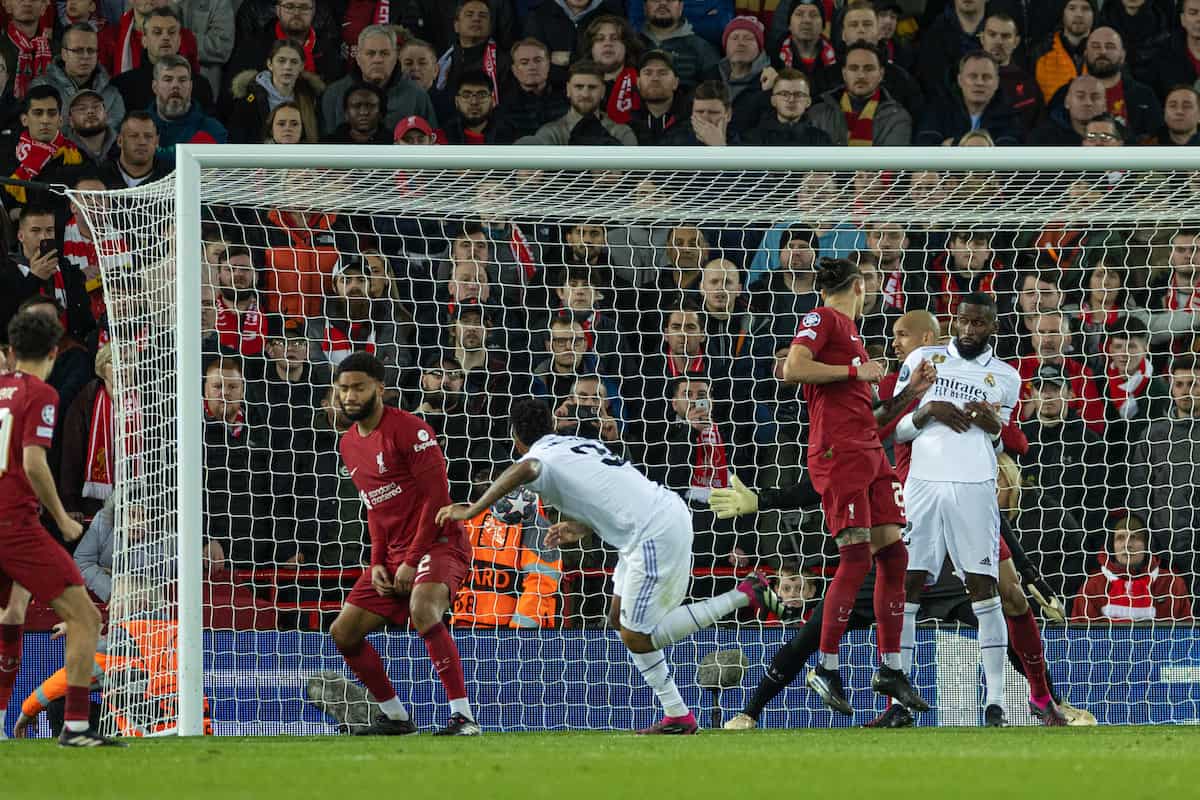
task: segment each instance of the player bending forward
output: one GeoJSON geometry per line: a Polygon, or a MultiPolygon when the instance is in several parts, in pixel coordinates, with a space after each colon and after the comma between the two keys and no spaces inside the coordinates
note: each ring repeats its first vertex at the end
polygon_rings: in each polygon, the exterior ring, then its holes
{"type": "MultiPolygon", "coordinates": [[[[905,521],[901,486],[879,440],[871,385],[884,377],[884,367],[870,361],[854,321],[863,313],[865,281],[857,266],[848,260],[822,260],[815,282],[825,304],[804,316],[790,349],[784,370],[785,381],[803,384],[811,425],[807,462],[813,485],[820,494],[826,525],[838,545],[840,561],[825,596],[818,664],[807,676],[807,683],[832,708],[848,715],[853,713],[839,674],[839,646],[854,608],[855,597],[875,561],[874,606],[881,666],[872,679],[872,688],[922,712],[930,708],[909,682],[900,654],[904,601],[904,581],[909,559],[899,531],[905,521]]],[[[914,395],[900,392],[885,412],[891,412],[908,404],[914,395]]],[[[928,380],[930,368],[926,363],[915,380],[928,380]]]]}
{"type": "Polygon", "coordinates": [[[902,418],[896,429],[896,442],[912,442],[911,461],[905,489],[909,519],[908,542],[910,554],[902,642],[907,658],[906,671],[911,668],[920,595],[926,583],[937,576],[947,555],[967,588],[978,623],[980,654],[986,680],[985,726],[1006,726],[1004,666],[1009,637],[998,589],[1000,554],[1000,518],[996,491],[997,457],[1002,431],[1018,401],[1022,382],[1016,370],[994,356],[989,343],[996,330],[997,310],[994,299],[986,293],[970,293],[960,300],[955,317],[957,337],[945,346],[920,347],[908,355],[897,378],[896,391],[903,391],[917,368],[925,361],[932,361],[938,370],[935,384],[924,393],[916,410],[902,418]]]}
{"type": "MultiPolygon", "coordinates": [[[[89,726],[89,690],[101,618],[84,589],[84,580],[75,562],[39,523],[39,502],[55,521],[66,541],[75,541],[82,533],[82,526],[67,515],[59,497],[45,456],[52,443],[58,397],[56,391],[44,382],[53,367],[63,330],[57,320],[27,310],[15,316],[8,325],[8,338],[14,359],[13,372],[0,375],[0,608],[9,606],[17,582],[35,598],[51,606],[68,627],[65,655],[67,679],[64,725],[58,744],[70,747],[126,746],[117,740],[102,736],[89,726]]],[[[0,710],[8,706],[20,660],[21,625],[7,624],[0,629],[0,710]]]]}
{"type": "Polygon", "coordinates": [[[470,566],[471,550],[463,527],[456,522],[435,521],[438,509],[450,501],[445,459],[430,427],[416,416],[382,404],[385,370],[382,362],[369,353],[355,352],[339,364],[334,381],[339,405],[353,425],[342,435],[339,452],[367,510],[371,550],[371,568],[358,579],[329,632],[350,668],[377,700],[383,713],[361,735],[405,735],[418,731],[395,692],[380,657],[365,636],[388,622],[402,626],[410,621],[424,641],[429,657],[444,687],[452,711],[448,724],[433,735],[477,735],[482,733],[470,710],[459,653],[443,619],[470,566]]]}
{"type": "Polygon", "coordinates": [[[725,594],[681,607],[690,580],[693,534],[691,514],[681,497],[644,477],[632,464],[616,456],[598,441],[556,434],[551,409],[541,401],[525,398],[512,403],[510,418],[515,449],[521,458],[501,474],[476,503],[445,506],[438,514],[438,521],[470,519],[519,486],[528,485],[564,518],[550,527],[545,541],[548,547],[577,542],[591,531],[618,550],[619,560],[613,577],[614,593],[611,615],[634,663],[663,706],[665,718],[641,734],[695,734],[699,724],[682,699],[672,677],[662,648],[714,623],[735,610],[749,605],[759,611],[766,584],[757,574],[725,594]]]}

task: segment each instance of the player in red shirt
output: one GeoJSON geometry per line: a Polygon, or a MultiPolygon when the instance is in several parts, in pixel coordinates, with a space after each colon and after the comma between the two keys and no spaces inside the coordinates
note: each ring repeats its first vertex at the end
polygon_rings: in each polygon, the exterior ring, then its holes
{"type": "Polygon", "coordinates": [[[872,386],[885,376],[882,364],[870,361],[855,322],[864,308],[865,282],[856,264],[842,259],[825,259],[819,267],[816,284],[825,304],[804,316],[793,341],[784,370],[784,381],[803,384],[810,420],[807,467],[815,489],[820,493],[827,526],[839,546],[840,561],[826,594],[818,663],[808,674],[806,683],[832,708],[846,714],[853,714],[840,678],[838,652],[856,597],[874,560],[876,569],[874,604],[881,666],[872,679],[872,688],[913,709],[928,710],[929,706],[911,685],[902,667],[900,647],[908,556],[900,534],[905,521],[902,505],[902,487],[882,447],[878,432],[872,386]]]}
{"type": "Polygon", "coordinates": [[[329,633],[349,666],[377,700],[384,714],[362,733],[369,735],[404,735],[418,731],[395,692],[380,657],[365,636],[388,622],[403,626],[411,622],[424,641],[432,663],[446,691],[452,713],[448,724],[434,735],[478,735],[482,731],[472,716],[458,649],[442,621],[469,569],[472,551],[461,523],[435,524],[437,510],[451,503],[444,456],[431,429],[421,418],[382,403],[386,367],[372,354],[357,351],[339,363],[334,381],[338,404],[352,424],[340,440],[340,454],[367,510],[371,549],[371,568],[358,579],[329,633]]]}
{"type": "MultiPolygon", "coordinates": [[[[84,580],[72,558],[38,522],[42,508],[55,520],[66,542],[80,538],[83,526],[68,515],[59,497],[45,456],[53,437],[58,398],[56,391],[44,382],[54,364],[63,330],[57,319],[29,310],[17,314],[8,324],[8,338],[13,357],[12,372],[0,375],[0,606],[8,607],[14,584],[21,584],[33,597],[51,606],[68,627],[65,656],[68,685],[63,729],[58,744],[71,747],[125,746],[116,740],[102,736],[89,726],[89,690],[101,618],[84,589],[84,580]]],[[[0,712],[8,706],[20,660],[21,625],[0,625],[0,712]]]]}

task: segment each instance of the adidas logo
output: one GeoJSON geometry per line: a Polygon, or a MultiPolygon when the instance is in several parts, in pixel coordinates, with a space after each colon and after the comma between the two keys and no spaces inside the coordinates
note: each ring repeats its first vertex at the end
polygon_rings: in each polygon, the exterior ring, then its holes
{"type": "Polygon", "coordinates": [[[981,566],[991,566],[992,562],[991,557],[985,556],[980,563],[981,566]]]}

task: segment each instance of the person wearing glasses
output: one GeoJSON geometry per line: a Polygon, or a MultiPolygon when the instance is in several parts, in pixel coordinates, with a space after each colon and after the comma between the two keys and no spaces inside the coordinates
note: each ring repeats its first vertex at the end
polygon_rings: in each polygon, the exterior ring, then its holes
{"type": "Polygon", "coordinates": [[[63,34],[59,58],[49,66],[44,74],[33,81],[32,86],[49,85],[58,91],[65,107],[70,107],[75,94],[84,90],[91,90],[101,96],[106,110],[109,126],[115,134],[125,114],[125,103],[119,91],[111,82],[111,77],[105,68],[98,63],[98,35],[89,22],[81,22],[70,25],[63,34]]]}
{"type": "Polygon", "coordinates": [[[803,72],[789,67],[779,70],[770,94],[770,102],[773,113],[765,115],[759,123],[744,135],[744,141],[751,145],[782,146],[806,146],[831,145],[832,141],[825,131],[817,128],[805,121],[804,116],[812,104],[811,82],[803,72]]]}

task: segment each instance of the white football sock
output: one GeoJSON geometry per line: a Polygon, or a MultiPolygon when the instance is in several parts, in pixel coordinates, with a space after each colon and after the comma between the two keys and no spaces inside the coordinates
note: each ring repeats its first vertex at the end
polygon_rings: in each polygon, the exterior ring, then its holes
{"type": "Polygon", "coordinates": [[[397,696],[395,696],[390,699],[379,704],[382,711],[392,720],[405,721],[409,720],[409,714],[397,696]]]}
{"type": "Polygon", "coordinates": [[[683,700],[673,679],[664,654],[660,649],[647,653],[630,653],[630,657],[648,685],[655,693],[667,717],[678,717],[687,716],[690,712],[683,700]]]}
{"type": "Polygon", "coordinates": [[[904,607],[904,617],[901,635],[901,668],[906,676],[911,676],[915,654],[916,620],[920,604],[905,602],[904,607]]]}
{"type": "Polygon", "coordinates": [[[698,630],[712,626],[720,619],[738,609],[749,605],[749,598],[745,593],[735,589],[720,595],[688,605],[681,606],[668,613],[655,628],[651,635],[651,643],[657,649],[676,642],[698,630]]]}
{"type": "Polygon", "coordinates": [[[465,697],[456,699],[450,700],[451,714],[460,714],[470,720],[474,720],[469,700],[465,697]]]}
{"type": "Polygon", "coordinates": [[[6,716],[7,708],[0,708],[0,740],[6,739],[8,738],[4,730],[6,722],[6,716]]]}
{"type": "Polygon", "coordinates": [[[986,694],[985,705],[996,705],[1005,708],[1005,666],[1007,658],[1007,629],[999,597],[995,597],[971,604],[978,620],[978,638],[986,683],[986,694]]]}

